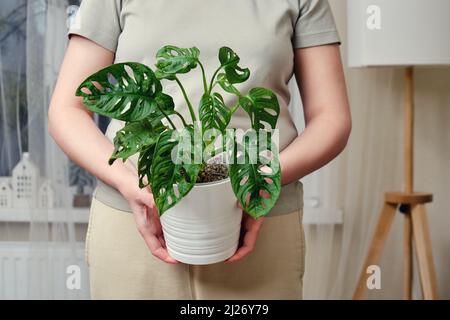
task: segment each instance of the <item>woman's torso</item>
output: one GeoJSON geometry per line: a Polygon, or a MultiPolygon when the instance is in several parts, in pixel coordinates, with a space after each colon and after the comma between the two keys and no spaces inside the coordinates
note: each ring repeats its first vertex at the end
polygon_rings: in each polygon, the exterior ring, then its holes
{"type": "MultiPolygon", "coordinates": [[[[200,58],[205,67],[206,73],[210,78],[218,65],[218,51],[221,46],[229,46],[241,57],[241,66],[250,68],[252,73],[250,79],[237,87],[244,93],[254,87],[261,86],[270,88],[278,95],[281,111],[278,123],[280,149],[282,150],[297,137],[297,132],[287,109],[290,100],[290,96],[287,84],[293,73],[293,52],[292,39],[299,13],[299,0],[216,0],[212,1],[198,0],[122,0],[119,20],[122,31],[121,30],[116,53],[116,62],[126,62],[131,61],[143,63],[153,67],[156,61],[155,55],[159,48],[168,44],[183,47],[198,47],[201,52],[200,58]]],[[[188,74],[179,76],[192,102],[196,106],[200,100],[203,89],[200,70],[195,70],[188,74]]],[[[177,110],[188,119],[189,115],[185,101],[177,85],[167,81],[163,83],[165,92],[173,97],[177,110]]],[[[236,128],[249,129],[248,116],[239,110],[234,116],[230,126],[236,128]]],[[[107,137],[112,141],[117,131],[125,124],[113,119],[107,131],[107,137]]],[[[230,105],[234,104],[235,98],[229,95],[224,95],[225,101],[230,105]]],[[[136,156],[129,159],[135,164],[137,160],[136,156]]]]}

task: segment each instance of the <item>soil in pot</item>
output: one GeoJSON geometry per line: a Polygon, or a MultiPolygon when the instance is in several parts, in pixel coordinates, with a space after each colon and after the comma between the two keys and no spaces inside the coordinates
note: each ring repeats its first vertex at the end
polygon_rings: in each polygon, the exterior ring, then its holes
{"type": "Polygon", "coordinates": [[[207,164],[199,174],[197,181],[197,183],[208,183],[220,181],[225,179],[228,178],[228,167],[224,164],[207,164]]]}

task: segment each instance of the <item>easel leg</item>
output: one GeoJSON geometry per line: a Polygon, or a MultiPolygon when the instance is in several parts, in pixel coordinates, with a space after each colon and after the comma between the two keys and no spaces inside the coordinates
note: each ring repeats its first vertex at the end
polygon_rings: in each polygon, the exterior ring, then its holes
{"type": "Polygon", "coordinates": [[[358,300],[363,299],[365,291],[367,287],[366,281],[367,277],[366,271],[369,266],[378,263],[385,241],[389,233],[390,228],[394,219],[397,207],[396,205],[385,203],[380,215],[378,223],[373,237],[370,246],[369,251],[360,274],[356,289],[353,296],[353,299],[358,300]]]}
{"type": "Polygon", "coordinates": [[[404,257],[403,272],[403,285],[404,283],[403,292],[403,296],[405,300],[412,300],[412,278],[413,260],[412,237],[412,227],[411,212],[411,208],[408,208],[408,212],[404,212],[404,229],[403,252],[404,257]]]}
{"type": "Polygon", "coordinates": [[[437,284],[436,274],[432,254],[432,249],[426,213],[424,205],[420,204],[412,208],[412,213],[413,236],[417,254],[418,265],[424,299],[427,300],[438,299],[437,284]]]}

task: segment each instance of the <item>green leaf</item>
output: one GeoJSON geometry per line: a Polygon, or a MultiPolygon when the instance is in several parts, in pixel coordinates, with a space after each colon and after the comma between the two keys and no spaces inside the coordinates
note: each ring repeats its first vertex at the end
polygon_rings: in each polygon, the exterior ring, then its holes
{"type": "Polygon", "coordinates": [[[225,73],[220,73],[217,78],[217,81],[224,91],[235,95],[236,96],[241,97],[241,93],[240,92],[234,85],[229,82],[227,77],[225,73]]]}
{"type": "Polygon", "coordinates": [[[144,149],[146,149],[150,146],[156,144],[158,137],[166,128],[160,123],[155,127],[148,118],[140,121],[128,123],[120,130],[116,134],[114,141],[115,150],[109,161],[110,166],[118,159],[123,159],[124,162],[130,157],[144,149]]]}
{"type": "Polygon", "coordinates": [[[155,101],[160,100],[165,100],[166,113],[170,114],[173,109],[173,102],[169,102],[166,95],[162,94],[162,87],[160,82],[156,77],[152,70],[146,66],[138,63],[120,63],[108,67],[96,73],[85,80],[76,91],[76,95],[83,97],[83,101],[86,108],[101,115],[128,122],[141,120],[146,117],[159,117],[162,113],[157,109],[161,106],[155,101]]]}
{"type": "Polygon", "coordinates": [[[258,133],[257,139],[248,139],[244,136],[243,146],[236,143],[232,163],[229,167],[230,178],[233,190],[245,212],[255,218],[259,218],[268,214],[275,204],[279,197],[281,190],[281,175],[277,147],[270,140],[268,135],[266,143],[256,142],[262,139],[258,133]]]}
{"type": "Polygon", "coordinates": [[[174,102],[171,96],[167,95],[163,93],[161,93],[156,96],[154,102],[152,103],[156,106],[155,110],[151,115],[151,123],[155,126],[159,125],[159,124],[163,118],[164,120],[165,116],[168,116],[174,114],[175,106],[174,102]]]}
{"type": "Polygon", "coordinates": [[[158,60],[156,64],[157,69],[156,72],[158,79],[164,79],[173,80],[177,74],[183,74],[187,73],[198,66],[200,51],[196,47],[190,48],[181,48],[174,46],[165,46],[159,50],[156,56],[158,60]]]}
{"type": "Polygon", "coordinates": [[[161,215],[179,202],[182,198],[188,194],[195,184],[202,165],[194,163],[192,154],[194,149],[193,146],[193,130],[184,130],[183,133],[188,132],[190,140],[188,142],[191,146],[189,157],[191,159],[186,159],[185,155],[186,151],[181,146],[183,142],[183,135],[174,130],[168,130],[160,135],[154,152],[151,170],[150,182],[155,201],[161,215]],[[173,159],[172,155],[179,156],[173,159]],[[177,159],[181,161],[178,162],[172,161],[177,159]]]}
{"type": "Polygon", "coordinates": [[[221,64],[225,71],[225,74],[229,83],[232,84],[242,83],[246,81],[250,76],[250,70],[247,68],[242,68],[238,65],[240,60],[239,56],[231,49],[227,47],[222,47],[219,52],[219,60],[221,64]]]}
{"type": "Polygon", "coordinates": [[[150,184],[151,174],[151,169],[153,161],[155,149],[156,149],[156,143],[150,145],[146,148],[140,152],[138,163],[139,186],[140,188],[144,188],[150,184]]]}
{"type": "Polygon", "coordinates": [[[224,133],[231,119],[230,111],[226,106],[223,97],[219,93],[215,93],[211,95],[205,93],[200,101],[199,114],[200,119],[202,126],[203,132],[213,129],[217,129],[222,133],[224,133]]]}
{"type": "Polygon", "coordinates": [[[248,95],[240,98],[239,102],[241,106],[250,116],[252,120],[252,128],[255,130],[264,129],[266,128],[266,124],[270,126],[271,129],[275,129],[280,112],[280,108],[278,100],[276,94],[270,90],[265,88],[255,88],[250,91],[248,95]]]}

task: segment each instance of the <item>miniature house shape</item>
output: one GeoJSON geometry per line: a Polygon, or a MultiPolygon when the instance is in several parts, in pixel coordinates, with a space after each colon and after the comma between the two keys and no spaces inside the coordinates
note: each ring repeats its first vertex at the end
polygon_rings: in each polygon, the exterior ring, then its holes
{"type": "Polygon", "coordinates": [[[12,206],[13,196],[12,189],[10,183],[10,178],[8,177],[0,177],[0,209],[4,209],[13,207],[12,206]]]}
{"type": "Polygon", "coordinates": [[[28,153],[24,153],[21,160],[12,171],[13,204],[13,207],[18,208],[35,208],[37,203],[37,197],[39,173],[37,168],[31,161],[28,153]]]}
{"type": "Polygon", "coordinates": [[[48,208],[53,208],[54,206],[54,191],[51,185],[50,181],[46,180],[41,186],[38,193],[38,207],[43,209],[48,208]]]}

